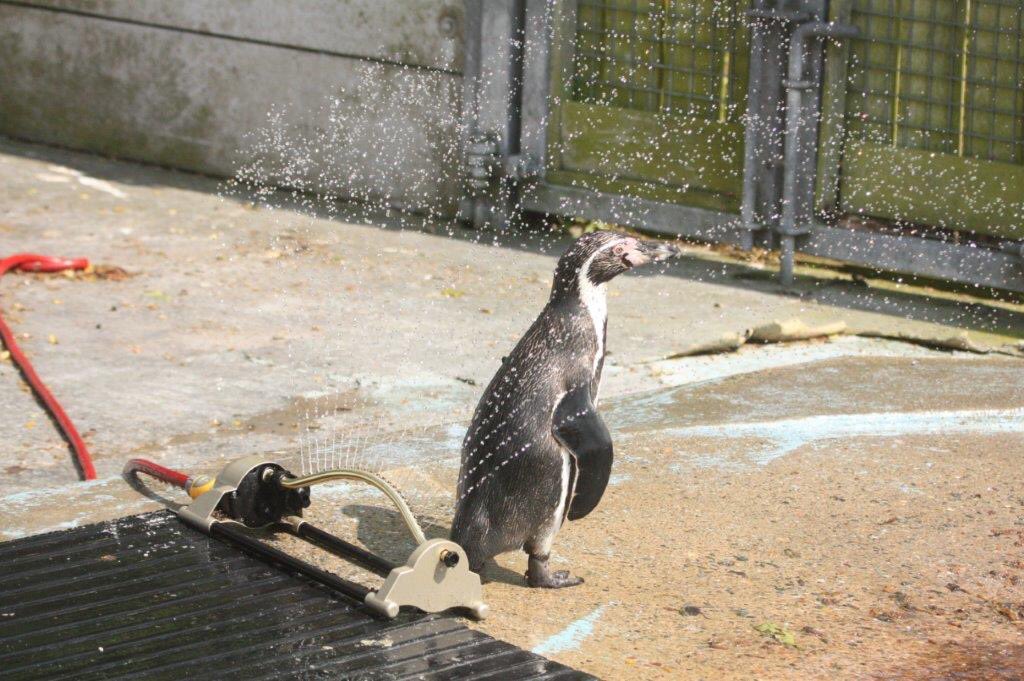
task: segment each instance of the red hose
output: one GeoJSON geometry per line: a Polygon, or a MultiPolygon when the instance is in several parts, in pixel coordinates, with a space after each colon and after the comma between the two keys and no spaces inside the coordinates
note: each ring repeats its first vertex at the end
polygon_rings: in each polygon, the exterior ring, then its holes
{"type": "MultiPolygon", "coordinates": [[[[0,315],[0,338],[36,396],[45,406],[57,423],[65,438],[72,447],[83,480],[92,480],[97,477],[91,457],[85,444],[74,425],[59,403],[36,373],[28,359],[17,345],[13,333],[0,315]]],[[[18,254],[0,260],[0,276],[12,269],[33,272],[57,272],[70,269],[82,270],[88,267],[88,260],[83,258],[75,259],[58,258],[33,254],[18,254]]]]}
{"type": "Polygon", "coordinates": [[[125,475],[136,475],[139,473],[143,473],[169,484],[185,489],[189,486],[189,476],[181,472],[160,465],[148,460],[136,458],[128,461],[123,469],[125,475]]]}

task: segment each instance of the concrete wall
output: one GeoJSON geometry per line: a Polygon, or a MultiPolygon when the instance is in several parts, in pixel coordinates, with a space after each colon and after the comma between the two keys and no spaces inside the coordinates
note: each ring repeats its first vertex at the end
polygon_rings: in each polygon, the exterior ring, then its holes
{"type": "Polygon", "coordinates": [[[419,210],[454,211],[458,190],[458,128],[461,108],[463,0],[144,0],[0,0],[0,134],[219,175],[232,176],[240,170],[256,181],[278,181],[348,197],[376,199],[419,210]]]}

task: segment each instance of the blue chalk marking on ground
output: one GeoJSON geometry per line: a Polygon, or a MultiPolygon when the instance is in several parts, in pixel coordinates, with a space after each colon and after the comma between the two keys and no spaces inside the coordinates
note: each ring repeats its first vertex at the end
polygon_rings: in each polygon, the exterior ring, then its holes
{"type": "Polygon", "coordinates": [[[910,435],[996,434],[1005,433],[1024,433],[1024,408],[1003,409],[874,413],[823,415],[764,422],[730,423],[708,426],[697,426],[667,429],[662,431],[674,437],[731,438],[751,438],[764,440],[770,443],[759,451],[751,454],[751,459],[757,464],[766,464],[805,445],[825,442],[851,437],[888,437],[910,435]]]}
{"type": "Polygon", "coordinates": [[[121,476],[111,477],[86,481],[77,481],[63,485],[44,488],[34,488],[13,493],[0,497],[0,501],[6,508],[13,504],[29,506],[35,504],[32,502],[44,501],[69,492],[96,487],[101,487],[107,484],[122,481],[121,476]]]}
{"type": "Polygon", "coordinates": [[[582,642],[593,634],[594,626],[607,606],[601,605],[585,617],[575,620],[560,632],[548,638],[533,648],[531,652],[542,655],[552,654],[577,649],[582,642]]]}

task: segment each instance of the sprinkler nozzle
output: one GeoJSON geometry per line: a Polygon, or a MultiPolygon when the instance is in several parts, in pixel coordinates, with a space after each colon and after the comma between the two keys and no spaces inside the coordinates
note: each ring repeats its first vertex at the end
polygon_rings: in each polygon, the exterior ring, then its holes
{"type": "Polygon", "coordinates": [[[440,561],[448,568],[452,568],[458,565],[460,558],[457,552],[449,550],[443,550],[440,554],[440,561]]]}

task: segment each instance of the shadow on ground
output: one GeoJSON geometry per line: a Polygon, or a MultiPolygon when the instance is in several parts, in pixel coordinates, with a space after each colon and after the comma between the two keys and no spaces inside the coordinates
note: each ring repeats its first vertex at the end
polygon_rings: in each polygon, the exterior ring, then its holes
{"type": "MultiPolygon", "coordinates": [[[[774,266],[730,260],[712,253],[696,251],[659,272],[634,273],[630,276],[649,276],[659,274],[778,296],[797,297],[820,304],[853,310],[878,313],[898,318],[1024,338],[1024,313],[986,302],[963,292],[937,294],[932,289],[891,284],[881,290],[867,286],[839,269],[817,268],[818,276],[800,276],[793,287],[784,290],[776,283],[774,266]]],[[[259,198],[258,204],[281,210],[293,211],[319,219],[374,226],[389,230],[411,230],[439,236],[534,253],[553,255],[560,253],[573,239],[563,232],[553,232],[543,227],[544,221],[534,221],[533,228],[506,232],[469,230],[454,221],[406,213],[365,204],[325,200],[319,197],[304,195],[295,196],[291,190],[281,190],[259,198]]],[[[253,198],[236,190],[228,191],[227,180],[130,161],[119,161],[43,145],[20,142],[0,137],[0,153],[29,157],[69,167],[98,178],[136,186],[167,187],[218,195],[229,201],[246,204],[253,198]]]]}
{"type": "MultiPolygon", "coordinates": [[[[408,537],[408,532],[399,514],[393,510],[377,506],[361,504],[352,504],[342,508],[343,514],[357,520],[357,539],[371,551],[395,563],[404,563],[413,548],[408,537]]],[[[484,582],[499,582],[514,586],[526,586],[524,575],[498,565],[492,558],[485,566],[482,576],[484,582]]],[[[424,529],[427,538],[448,538],[450,531],[448,519],[428,523],[424,529]]]]}

